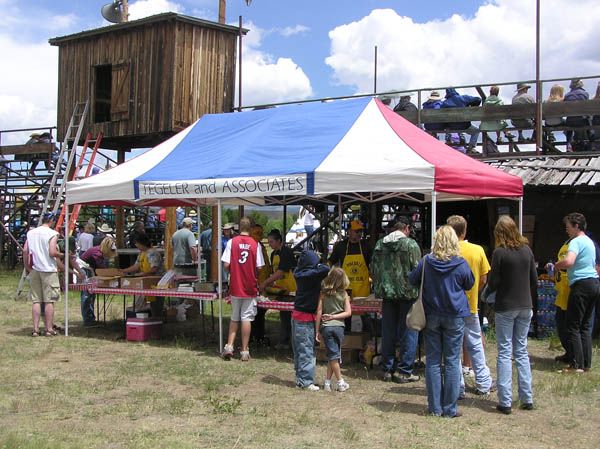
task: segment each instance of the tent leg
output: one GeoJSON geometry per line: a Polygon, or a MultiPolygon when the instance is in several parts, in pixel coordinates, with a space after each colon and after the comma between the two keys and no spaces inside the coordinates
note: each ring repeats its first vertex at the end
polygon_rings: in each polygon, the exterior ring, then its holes
{"type": "Polygon", "coordinates": [[[223,347],[223,333],[222,302],[223,301],[222,292],[223,291],[222,286],[223,279],[222,278],[222,266],[221,262],[222,252],[222,234],[221,232],[222,226],[221,201],[220,198],[217,202],[217,224],[219,232],[218,231],[217,247],[218,261],[217,265],[218,279],[218,289],[219,311],[219,346],[218,351],[220,352],[223,347]]]}
{"type": "Polygon", "coordinates": [[[434,191],[432,191],[431,198],[431,245],[433,245],[433,240],[436,232],[437,216],[437,193],[434,191]]]}
{"type": "Polygon", "coordinates": [[[523,232],[523,197],[519,197],[518,202],[518,225],[519,233],[522,234],[523,232]]]}
{"type": "Polygon", "coordinates": [[[338,234],[339,240],[341,240],[342,234],[342,223],[343,219],[341,195],[338,195],[338,234]]]}
{"type": "Polygon", "coordinates": [[[69,309],[68,307],[69,301],[69,250],[70,252],[69,243],[69,207],[67,203],[62,206],[65,207],[64,225],[65,245],[65,258],[64,262],[65,270],[64,276],[65,280],[65,305],[64,309],[65,319],[64,317],[65,325],[65,336],[69,336],[69,317],[68,313],[69,309]]]}

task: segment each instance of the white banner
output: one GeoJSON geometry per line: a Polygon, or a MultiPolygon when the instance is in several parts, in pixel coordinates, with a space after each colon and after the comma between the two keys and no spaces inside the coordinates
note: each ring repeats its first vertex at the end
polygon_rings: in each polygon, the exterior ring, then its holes
{"type": "Polygon", "coordinates": [[[288,175],[257,177],[217,179],[178,181],[139,181],[136,196],[140,199],[196,198],[256,197],[263,196],[302,195],[307,194],[307,174],[298,175],[288,175]]]}

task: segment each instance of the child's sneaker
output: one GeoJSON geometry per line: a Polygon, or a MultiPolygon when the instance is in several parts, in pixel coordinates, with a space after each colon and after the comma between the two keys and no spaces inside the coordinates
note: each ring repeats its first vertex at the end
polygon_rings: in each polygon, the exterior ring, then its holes
{"type": "Polygon", "coordinates": [[[332,391],[331,384],[331,380],[326,380],[324,381],[324,385],[323,387],[324,391],[328,391],[328,392],[332,391]]]}
{"type": "Polygon", "coordinates": [[[242,363],[243,362],[248,362],[250,359],[250,355],[249,351],[241,351],[240,354],[242,363]]]}
{"type": "Polygon", "coordinates": [[[337,391],[342,392],[348,390],[350,387],[351,386],[347,383],[342,379],[338,381],[336,387],[337,391]]]}
{"type": "Polygon", "coordinates": [[[233,357],[234,353],[234,349],[232,345],[227,345],[227,343],[224,347],[222,354],[222,358],[226,361],[228,361],[233,357]]]}

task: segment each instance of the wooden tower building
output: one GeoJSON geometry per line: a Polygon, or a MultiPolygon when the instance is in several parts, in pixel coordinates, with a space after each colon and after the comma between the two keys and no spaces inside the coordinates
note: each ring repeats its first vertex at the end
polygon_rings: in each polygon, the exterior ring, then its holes
{"type": "Polygon", "coordinates": [[[102,148],[125,151],[134,148],[152,147],[189,125],[204,114],[232,111],[234,103],[236,47],[239,28],[172,13],[165,13],[141,19],[50,39],[50,44],[59,47],[58,105],[57,114],[58,136],[64,136],[76,103],[90,100],[90,105],[86,129],[94,133],[103,132],[102,148]]]}

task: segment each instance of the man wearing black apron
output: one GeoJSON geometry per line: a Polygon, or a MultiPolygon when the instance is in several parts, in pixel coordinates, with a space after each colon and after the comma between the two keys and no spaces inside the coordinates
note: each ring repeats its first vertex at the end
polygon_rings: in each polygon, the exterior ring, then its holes
{"type": "MultiPolygon", "coordinates": [[[[329,260],[330,265],[336,265],[342,268],[350,280],[350,284],[349,288],[352,292],[352,298],[363,297],[369,296],[371,292],[368,267],[371,261],[371,251],[366,241],[362,240],[364,225],[358,220],[354,220],[350,222],[347,239],[342,240],[335,245],[329,260]]],[[[346,326],[348,332],[350,329],[351,319],[346,319],[346,326]]]]}

